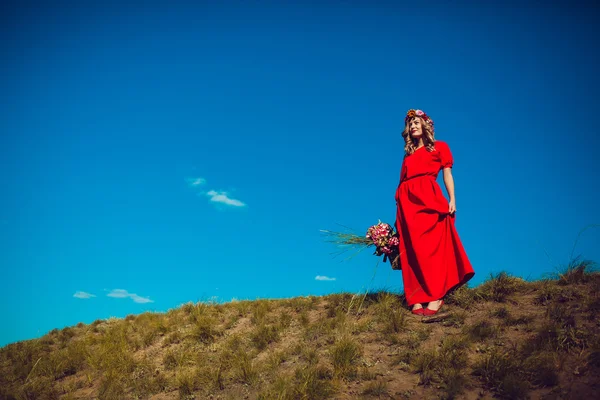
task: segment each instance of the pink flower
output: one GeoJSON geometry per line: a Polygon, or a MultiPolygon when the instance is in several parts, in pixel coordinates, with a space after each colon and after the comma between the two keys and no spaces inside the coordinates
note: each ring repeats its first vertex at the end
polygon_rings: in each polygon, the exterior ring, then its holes
{"type": "Polygon", "coordinates": [[[419,116],[423,116],[424,114],[425,113],[421,110],[416,110],[416,115],[419,116]]]}
{"type": "MultiPolygon", "coordinates": [[[[377,247],[378,251],[389,255],[393,252],[393,248],[399,245],[399,241],[397,236],[393,236],[394,232],[394,228],[389,224],[382,222],[380,222],[370,227],[367,231],[366,237],[371,240],[373,244],[377,247]]],[[[422,112],[421,110],[421,115],[426,115],[422,112]]]]}

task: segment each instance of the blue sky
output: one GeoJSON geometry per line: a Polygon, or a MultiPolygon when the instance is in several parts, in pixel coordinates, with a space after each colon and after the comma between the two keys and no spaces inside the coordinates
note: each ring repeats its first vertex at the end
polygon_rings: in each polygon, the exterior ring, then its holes
{"type": "MultiPolygon", "coordinates": [[[[379,220],[394,223],[395,194],[403,152],[401,133],[406,110],[420,107],[435,119],[437,139],[447,141],[453,153],[457,204],[457,229],[476,272],[473,286],[500,270],[535,280],[567,261],[577,234],[585,226],[600,222],[598,179],[598,135],[595,118],[599,104],[597,8],[571,2],[540,7],[497,2],[495,7],[439,2],[236,2],[226,1],[193,5],[151,2],[142,7],[102,4],[1,6],[0,145],[2,192],[0,199],[1,328],[0,345],[43,335],[51,329],[147,311],[165,311],[189,301],[277,298],[382,288],[402,291],[401,272],[393,271],[367,250],[347,260],[345,255],[334,257],[336,246],[327,242],[320,229],[339,231],[345,225],[360,235],[379,220]]],[[[574,253],[600,262],[599,229],[590,229],[581,235],[574,253]]]]}

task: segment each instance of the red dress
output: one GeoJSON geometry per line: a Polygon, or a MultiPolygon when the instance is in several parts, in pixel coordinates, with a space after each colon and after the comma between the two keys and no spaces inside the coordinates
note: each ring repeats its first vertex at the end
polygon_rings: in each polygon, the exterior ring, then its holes
{"type": "Polygon", "coordinates": [[[400,180],[395,196],[397,205],[396,226],[400,239],[399,246],[405,297],[409,306],[418,303],[425,303],[443,298],[448,291],[465,283],[474,276],[474,271],[469,261],[455,228],[455,214],[449,214],[449,204],[436,180],[440,170],[453,167],[453,159],[448,145],[441,141],[435,141],[435,149],[430,153],[424,145],[403,159],[400,180]]]}

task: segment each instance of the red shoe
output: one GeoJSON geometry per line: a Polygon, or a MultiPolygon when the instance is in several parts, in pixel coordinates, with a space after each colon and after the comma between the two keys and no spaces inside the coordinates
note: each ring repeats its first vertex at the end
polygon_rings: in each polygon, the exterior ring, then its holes
{"type": "Polygon", "coordinates": [[[423,307],[416,309],[412,309],[411,312],[416,315],[424,315],[424,308],[423,307]]]}
{"type": "Polygon", "coordinates": [[[437,310],[433,310],[426,308],[423,311],[423,315],[427,316],[431,316],[437,314],[435,313],[439,312],[442,307],[444,303],[444,302],[442,299],[439,307],[437,310]]]}

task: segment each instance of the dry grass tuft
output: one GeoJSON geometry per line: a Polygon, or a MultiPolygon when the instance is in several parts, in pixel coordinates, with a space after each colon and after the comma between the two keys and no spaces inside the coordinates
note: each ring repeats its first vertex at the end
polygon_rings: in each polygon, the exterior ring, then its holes
{"type": "Polygon", "coordinates": [[[146,312],[141,314],[134,319],[130,319],[132,329],[139,338],[136,344],[137,348],[144,348],[151,345],[156,341],[158,337],[164,336],[168,331],[168,324],[164,315],[155,313],[146,312]]]}
{"type": "Polygon", "coordinates": [[[249,352],[242,349],[235,354],[233,360],[233,369],[234,377],[241,383],[252,385],[256,384],[258,380],[258,370],[253,361],[253,355],[249,352]]]}
{"type": "Polygon", "coordinates": [[[453,327],[462,327],[467,319],[468,315],[467,311],[459,310],[455,310],[457,311],[450,312],[446,318],[442,322],[442,326],[453,327]]]}
{"type": "Polygon", "coordinates": [[[176,347],[168,349],[162,359],[162,364],[166,370],[180,369],[188,366],[193,365],[196,358],[196,354],[194,350],[191,345],[187,344],[185,345],[176,347]]]}
{"type": "Polygon", "coordinates": [[[200,343],[209,344],[215,341],[218,337],[222,335],[221,331],[217,329],[216,324],[216,319],[210,315],[206,314],[197,315],[193,318],[194,324],[192,329],[190,332],[189,337],[200,343]]]}
{"type": "Polygon", "coordinates": [[[539,327],[535,335],[524,342],[523,346],[525,354],[531,354],[538,351],[550,351],[554,352],[569,351],[573,349],[581,349],[586,348],[589,340],[589,335],[586,330],[578,326],[573,312],[566,307],[564,303],[555,303],[548,306],[546,314],[546,320],[539,327]]]}
{"type": "Polygon", "coordinates": [[[175,376],[176,386],[178,389],[180,399],[189,399],[194,398],[193,393],[195,390],[199,388],[199,383],[194,369],[188,368],[186,369],[178,370],[175,376]]]}
{"type": "Polygon", "coordinates": [[[270,343],[273,343],[278,341],[280,337],[280,333],[281,327],[277,325],[267,325],[261,322],[250,335],[250,339],[254,346],[260,351],[264,350],[270,343]]]}
{"type": "Polygon", "coordinates": [[[446,303],[448,304],[455,305],[468,311],[477,300],[476,290],[468,287],[468,284],[465,284],[456,289],[449,293],[446,297],[446,303]]]}
{"type": "Polygon", "coordinates": [[[473,374],[479,377],[484,384],[495,393],[505,398],[516,399],[521,399],[526,398],[529,392],[529,385],[522,377],[521,363],[518,355],[515,351],[495,348],[490,352],[482,356],[475,364],[473,368],[473,374]]]}
{"type": "Polygon", "coordinates": [[[396,295],[386,292],[380,292],[378,296],[378,300],[374,308],[375,312],[376,318],[382,327],[382,333],[387,334],[393,334],[401,332],[406,327],[407,323],[406,316],[407,314],[399,299],[396,295]]]}
{"type": "Polygon", "coordinates": [[[596,263],[590,260],[583,260],[579,257],[576,257],[561,271],[557,273],[558,279],[558,284],[562,286],[576,284],[584,284],[589,282],[591,273],[595,268],[596,263]]]}
{"type": "Polygon", "coordinates": [[[358,363],[362,355],[362,351],[361,348],[355,340],[348,336],[344,335],[335,341],[330,351],[330,355],[334,370],[335,376],[352,379],[357,376],[358,363]]]}
{"type": "Polygon", "coordinates": [[[490,313],[491,316],[499,319],[502,326],[513,326],[527,324],[530,322],[530,318],[526,317],[527,316],[516,317],[510,312],[506,306],[501,306],[503,307],[498,308],[490,313]]]}
{"type": "Polygon", "coordinates": [[[556,299],[559,294],[562,290],[557,286],[557,282],[555,281],[544,279],[546,280],[539,281],[536,285],[536,295],[534,299],[534,304],[539,305],[546,305],[550,301],[556,299]]]}
{"type": "Polygon", "coordinates": [[[257,325],[264,324],[266,317],[271,309],[271,305],[269,300],[256,300],[253,305],[251,318],[252,324],[257,325]]]}
{"type": "Polygon", "coordinates": [[[487,339],[496,337],[498,333],[497,327],[487,320],[480,320],[471,325],[465,326],[463,329],[463,331],[468,338],[472,341],[477,342],[481,342],[487,340],[487,339]]]}
{"type": "Polygon", "coordinates": [[[561,363],[557,354],[549,352],[540,352],[532,355],[525,360],[523,364],[524,369],[530,374],[532,383],[545,387],[551,387],[557,385],[559,382],[559,378],[558,371],[559,373],[561,363]]]}
{"type": "Polygon", "coordinates": [[[490,278],[481,285],[475,290],[475,296],[479,299],[503,303],[507,300],[509,296],[527,287],[527,283],[521,278],[512,276],[503,271],[495,275],[490,274],[490,278]]]}
{"type": "Polygon", "coordinates": [[[420,383],[424,385],[438,384],[443,393],[443,398],[453,398],[463,392],[466,382],[464,370],[466,369],[468,359],[465,351],[468,347],[468,341],[463,337],[455,335],[444,338],[439,349],[435,348],[419,352],[412,361],[415,372],[419,373],[420,383]]]}
{"type": "Polygon", "coordinates": [[[358,303],[359,301],[356,297],[351,294],[347,293],[336,293],[326,296],[327,302],[325,308],[327,311],[327,316],[332,317],[339,313],[348,313],[350,308],[353,303],[358,303]]]}
{"type": "Polygon", "coordinates": [[[331,397],[337,390],[332,381],[332,374],[330,370],[323,366],[313,366],[306,368],[297,368],[295,372],[295,381],[294,394],[293,398],[308,399],[326,399],[331,397]]]}
{"type": "Polygon", "coordinates": [[[367,384],[362,392],[363,395],[380,397],[383,396],[389,397],[390,395],[386,383],[381,381],[375,381],[367,384]]]}

